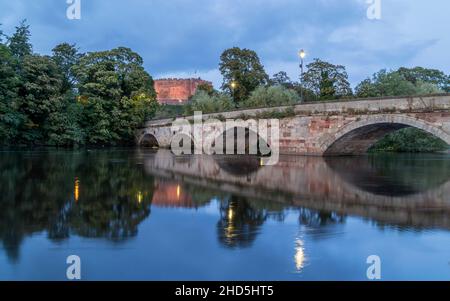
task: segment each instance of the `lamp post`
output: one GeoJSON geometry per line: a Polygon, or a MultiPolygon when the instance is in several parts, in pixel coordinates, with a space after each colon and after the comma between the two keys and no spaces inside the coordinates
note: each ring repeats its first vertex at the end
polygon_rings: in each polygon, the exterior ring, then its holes
{"type": "Polygon", "coordinates": [[[301,98],[301,102],[304,102],[303,82],[303,73],[304,59],[306,55],[305,51],[303,50],[304,49],[300,50],[299,54],[298,54],[301,60],[300,67],[301,72],[300,79],[301,98]]]}

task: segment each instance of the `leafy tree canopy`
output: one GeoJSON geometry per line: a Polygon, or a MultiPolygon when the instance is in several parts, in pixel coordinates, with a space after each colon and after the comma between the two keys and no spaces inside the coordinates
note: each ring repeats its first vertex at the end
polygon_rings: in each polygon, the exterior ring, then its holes
{"type": "Polygon", "coordinates": [[[355,90],[357,97],[372,97],[395,96],[407,96],[440,93],[444,92],[448,83],[448,78],[442,71],[417,67],[412,69],[402,68],[396,71],[388,71],[383,69],[373,75],[372,78],[368,78],[358,84],[355,90]]]}
{"type": "Polygon", "coordinates": [[[273,75],[273,76],[270,80],[270,84],[272,85],[276,85],[288,87],[292,86],[292,84],[291,80],[285,71],[281,71],[277,73],[273,75]]]}
{"type": "Polygon", "coordinates": [[[312,91],[316,96],[322,100],[340,98],[352,95],[352,90],[349,82],[347,73],[344,66],[340,65],[336,65],[323,61],[319,59],[315,59],[313,62],[307,65],[308,70],[303,75],[302,81],[305,88],[312,91]]]}
{"type": "Polygon", "coordinates": [[[221,55],[219,68],[223,78],[222,89],[232,95],[236,103],[239,103],[245,100],[250,94],[254,90],[259,86],[268,84],[269,78],[265,71],[263,66],[260,61],[258,55],[254,51],[247,49],[241,49],[237,47],[225,50],[221,55]]]}
{"type": "Polygon", "coordinates": [[[26,24],[26,20],[23,20],[16,28],[15,32],[12,36],[8,38],[8,45],[13,55],[17,58],[21,59],[26,56],[32,54],[32,46],[30,42],[30,38],[31,34],[29,29],[29,25],[26,24]]]}
{"type": "Polygon", "coordinates": [[[122,47],[107,51],[88,53],[81,58],[78,64],[72,68],[78,82],[77,87],[80,95],[79,99],[85,106],[86,111],[84,125],[87,129],[87,138],[89,143],[100,144],[111,142],[118,143],[132,140],[134,128],[145,121],[146,117],[154,112],[157,106],[156,95],[153,85],[153,78],[142,68],[143,60],[138,54],[127,48],[122,47]]]}
{"type": "Polygon", "coordinates": [[[63,82],[62,91],[65,92],[71,89],[73,89],[76,82],[76,78],[74,74],[73,69],[79,62],[82,56],[78,51],[76,45],[72,45],[67,43],[62,43],[53,48],[52,52],[53,54],[52,58],[54,60],[64,77],[63,82]]]}

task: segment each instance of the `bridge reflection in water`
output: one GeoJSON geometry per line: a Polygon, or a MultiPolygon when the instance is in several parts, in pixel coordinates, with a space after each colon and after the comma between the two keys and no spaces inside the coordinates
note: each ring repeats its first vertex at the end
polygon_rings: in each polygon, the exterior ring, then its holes
{"type": "MultiPolygon", "coordinates": [[[[254,259],[254,268],[261,266],[266,255],[280,263],[284,263],[288,255],[289,268],[304,271],[310,255],[318,256],[325,240],[327,244],[342,243],[349,255],[354,248],[353,242],[342,242],[340,238],[356,227],[364,226],[362,218],[383,229],[427,233],[429,229],[443,230],[444,235],[448,235],[450,228],[450,161],[448,155],[374,155],[335,158],[282,156],[276,166],[261,166],[259,157],[243,156],[175,156],[168,150],[143,150],[3,152],[0,161],[0,251],[11,265],[10,272],[21,263],[26,271],[27,256],[35,255],[20,249],[26,242],[36,240],[48,247],[41,250],[39,260],[50,266],[57,264],[52,261],[56,246],[67,240],[81,250],[91,246],[86,240],[70,239],[74,237],[89,238],[96,246],[111,241],[111,249],[101,249],[99,257],[117,259],[110,255],[118,245],[130,244],[130,249],[120,251],[133,259],[136,254],[145,254],[141,272],[146,273],[163,261],[159,273],[172,269],[193,259],[206,270],[213,269],[201,254],[216,254],[217,262],[223,263],[224,271],[228,271],[227,256],[237,250],[250,252],[245,260],[254,259]],[[176,261],[168,255],[172,249],[183,248],[189,245],[189,251],[176,261]],[[147,241],[152,246],[138,244],[147,241]]],[[[125,271],[130,263],[123,261],[105,262],[106,266],[118,264],[125,271]]],[[[342,258],[342,253],[328,254],[322,253],[322,258],[342,258]]],[[[272,265],[273,273],[268,276],[287,278],[272,265]]],[[[366,233],[352,232],[352,238],[365,238],[366,233]]],[[[372,232],[367,239],[387,239],[372,232]]],[[[0,261],[0,269],[8,271],[7,265],[0,261]]],[[[239,270],[238,278],[247,271],[239,270]]],[[[321,266],[316,260],[314,266],[321,266]]],[[[184,271],[180,268],[178,276],[184,271]]]]}
{"type": "MultiPolygon", "coordinates": [[[[440,159],[440,155],[422,155],[419,161],[415,155],[374,155],[370,156],[326,158],[316,157],[283,156],[276,166],[260,166],[258,157],[241,156],[194,156],[176,157],[166,150],[160,150],[154,154],[142,154],[146,173],[180,183],[188,183],[195,186],[231,194],[236,198],[272,202],[272,206],[305,208],[319,212],[315,219],[325,222],[342,220],[340,216],[355,215],[373,220],[378,223],[399,227],[450,229],[450,166],[450,162],[440,159]]],[[[257,224],[266,218],[256,214],[253,224],[257,224]]],[[[233,207],[232,197],[227,205],[233,207]]],[[[305,220],[305,216],[300,213],[300,220],[305,220]]]]}

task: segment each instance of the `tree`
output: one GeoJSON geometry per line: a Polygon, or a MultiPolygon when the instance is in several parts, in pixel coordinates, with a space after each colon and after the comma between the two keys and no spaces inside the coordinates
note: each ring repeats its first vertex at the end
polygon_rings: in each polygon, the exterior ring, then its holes
{"type": "Polygon", "coordinates": [[[20,81],[19,77],[16,72],[16,67],[17,63],[8,47],[0,43],[0,144],[7,144],[15,140],[18,134],[19,128],[25,117],[17,110],[20,103],[18,92],[20,81]]]}
{"type": "Polygon", "coordinates": [[[203,91],[207,93],[207,94],[211,96],[215,94],[217,94],[217,92],[211,84],[206,83],[202,83],[198,85],[196,91],[203,91]]]}
{"type": "Polygon", "coordinates": [[[330,99],[341,98],[346,96],[350,96],[352,92],[345,67],[341,65],[336,65],[323,61],[319,59],[315,59],[313,62],[307,65],[308,71],[303,74],[303,86],[307,89],[313,91],[315,95],[321,99],[330,99]]]}
{"type": "Polygon", "coordinates": [[[450,92],[450,75],[447,75],[443,72],[439,70],[433,69],[429,69],[421,67],[410,68],[401,67],[397,72],[402,75],[404,79],[416,85],[417,85],[421,82],[433,84],[437,86],[441,90],[446,92],[450,92]]]}
{"type": "Polygon", "coordinates": [[[232,95],[236,103],[239,103],[245,100],[250,94],[254,90],[261,85],[265,85],[269,82],[269,78],[265,71],[263,66],[260,61],[258,55],[254,51],[247,49],[241,49],[237,47],[225,50],[221,55],[219,68],[223,77],[222,89],[232,95]]]}
{"type": "Polygon", "coordinates": [[[30,55],[23,58],[21,66],[21,82],[19,90],[19,95],[22,100],[19,111],[26,116],[26,124],[24,125],[22,138],[28,143],[41,143],[45,141],[46,135],[43,128],[51,113],[55,112],[60,105],[62,98],[60,93],[62,84],[62,76],[55,62],[49,56],[30,55]]]}
{"type": "Polygon", "coordinates": [[[21,59],[28,55],[32,55],[32,46],[29,40],[31,35],[29,29],[29,25],[26,25],[26,20],[22,20],[20,24],[16,27],[16,31],[12,36],[8,38],[8,45],[12,53],[16,58],[21,59]]]}
{"type": "Polygon", "coordinates": [[[79,63],[79,61],[82,56],[79,52],[75,44],[62,43],[53,48],[52,53],[53,51],[53,59],[57,65],[64,77],[63,81],[62,90],[63,93],[68,91],[74,88],[75,82],[75,76],[73,72],[72,68],[79,63]]]}
{"type": "Polygon", "coordinates": [[[135,128],[144,122],[146,118],[154,114],[158,105],[156,99],[156,94],[152,77],[144,70],[142,58],[138,54],[127,48],[121,47],[109,51],[95,52],[89,53],[83,56],[77,65],[72,68],[77,80],[77,87],[80,94],[78,98],[84,109],[82,124],[86,131],[88,143],[93,144],[110,144],[127,143],[133,141],[135,128]]]}
{"type": "Polygon", "coordinates": [[[289,88],[293,87],[292,86],[292,83],[290,78],[289,77],[286,72],[282,71],[279,72],[273,75],[272,79],[270,80],[270,84],[272,85],[276,85],[283,86],[289,88]]]}
{"type": "Polygon", "coordinates": [[[401,68],[396,71],[387,71],[383,69],[376,73],[370,78],[364,80],[355,88],[355,92],[358,97],[372,97],[395,96],[406,96],[421,95],[437,93],[441,93],[445,91],[440,89],[440,87],[445,87],[445,75],[442,71],[425,69],[420,67],[417,67],[413,69],[401,68]]]}
{"type": "Polygon", "coordinates": [[[372,79],[369,78],[363,81],[355,88],[355,92],[358,97],[364,97],[362,98],[371,97],[396,96],[416,95],[417,90],[414,84],[406,80],[400,73],[396,72],[388,72],[384,69],[372,75],[372,79]]]}
{"type": "Polygon", "coordinates": [[[334,99],[336,95],[336,90],[334,86],[333,80],[330,78],[329,73],[328,71],[322,71],[321,74],[321,80],[319,84],[320,90],[320,94],[319,96],[321,100],[327,100],[334,99]]]}
{"type": "MultiPolygon", "coordinates": [[[[0,44],[4,43],[3,42],[4,33],[3,32],[1,28],[0,29],[0,44]]],[[[2,26],[1,22],[0,24],[0,28],[2,26]]]]}

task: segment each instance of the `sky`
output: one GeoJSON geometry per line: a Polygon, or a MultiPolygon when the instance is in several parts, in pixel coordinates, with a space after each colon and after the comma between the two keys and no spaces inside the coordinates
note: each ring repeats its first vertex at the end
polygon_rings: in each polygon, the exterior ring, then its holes
{"type": "Polygon", "coordinates": [[[26,19],[31,28],[34,52],[50,55],[52,47],[63,42],[75,43],[84,52],[104,50],[122,46],[131,48],[143,57],[146,70],[155,78],[178,77],[199,77],[212,81],[217,89],[222,84],[222,78],[218,69],[220,55],[225,49],[236,46],[256,51],[268,74],[272,75],[280,71],[286,71],[293,81],[299,78],[299,64],[298,51],[303,48],[307,53],[306,64],[316,58],[346,66],[352,86],[383,68],[390,69],[419,66],[435,68],[450,74],[450,23],[448,15],[450,11],[450,1],[446,0],[229,0],[0,0],[0,28],[7,34],[11,34],[22,19],[26,19]],[[68,20],[66,12],[71,1],[81,1],[81,19],[68,20]],[[368,11],[374,1],[380,1],[381,9],[369,12],[379,12],[380,19],[368,18],[368,11]]]}

